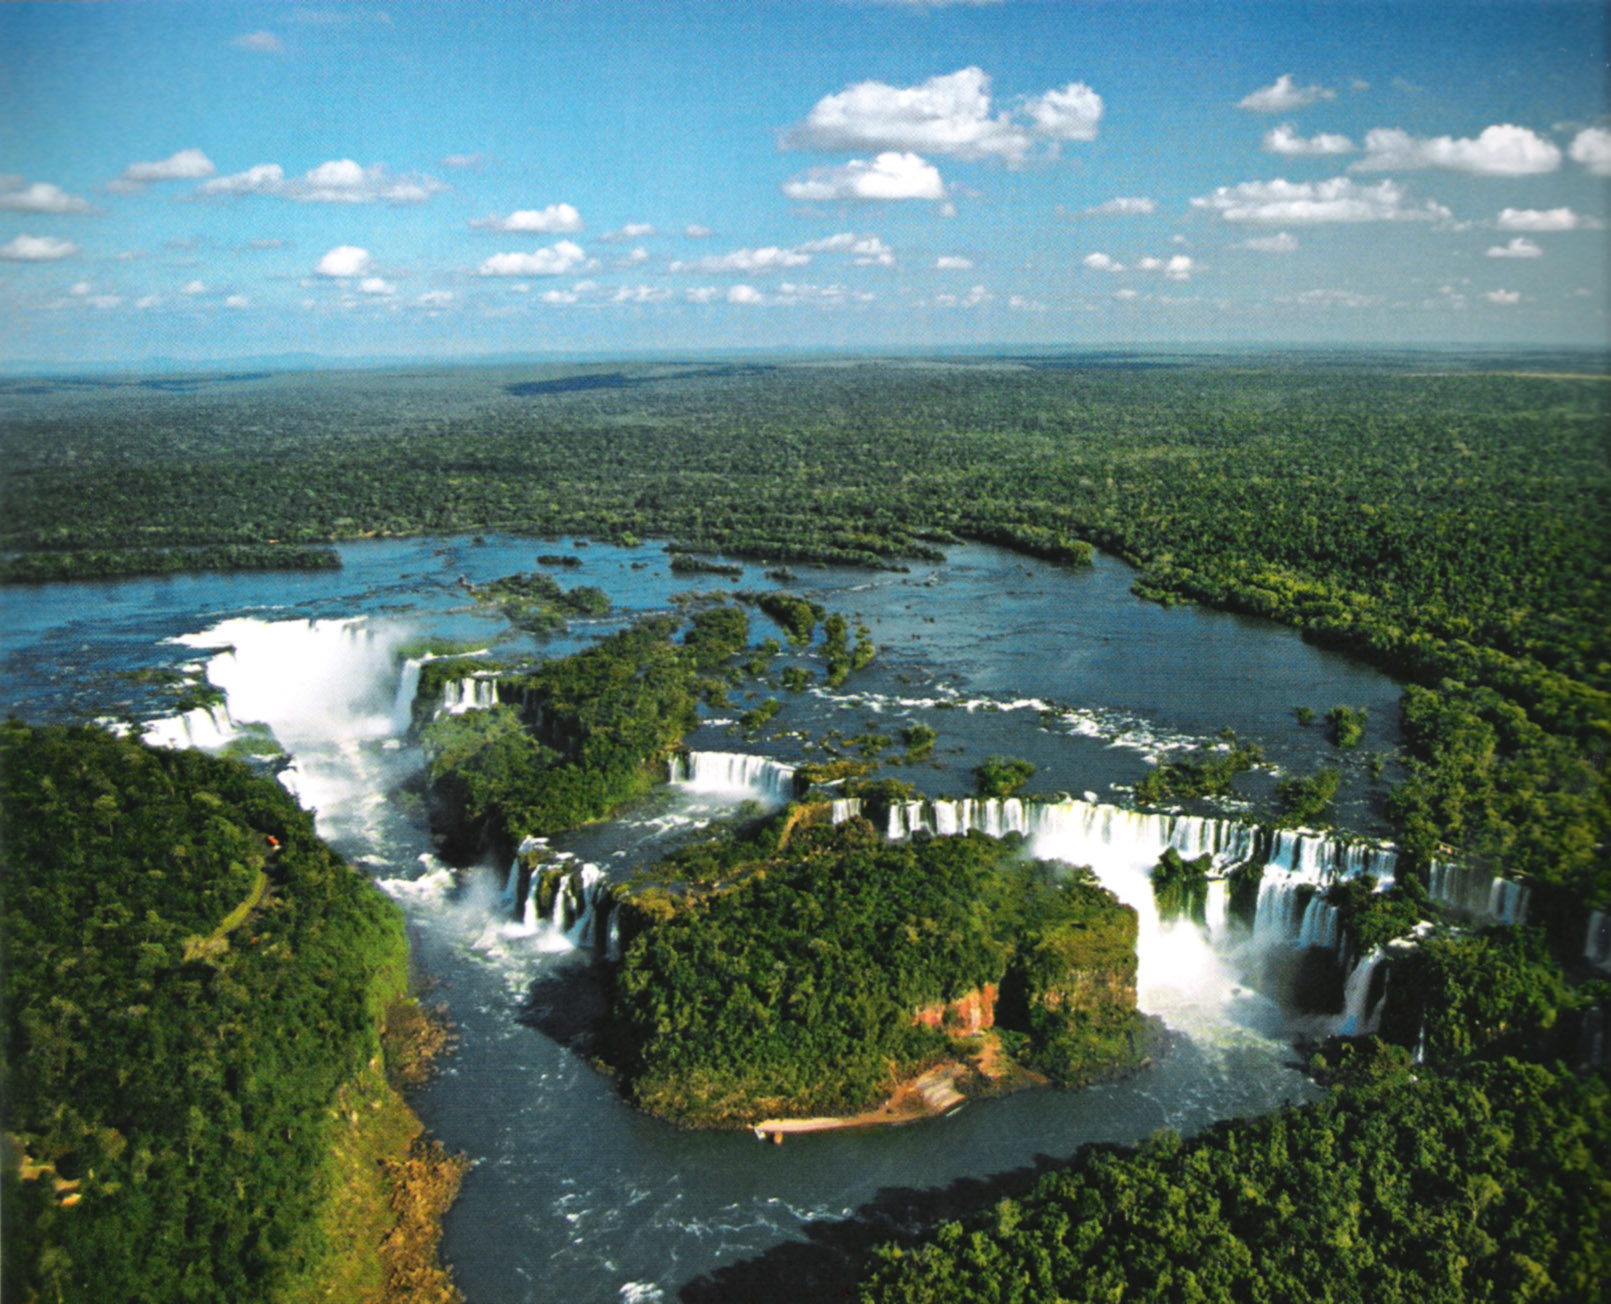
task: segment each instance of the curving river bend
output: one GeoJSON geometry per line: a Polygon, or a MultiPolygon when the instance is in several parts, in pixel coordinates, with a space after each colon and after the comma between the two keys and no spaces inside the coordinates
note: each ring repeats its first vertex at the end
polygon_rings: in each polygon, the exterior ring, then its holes
{"type": "MultiPolygon", "coordinates": [[[[973,1180],[1044,1164],[1093,1141],[1133,1142],[1164,1126],[1189,1134],[1219,1118],[1257,1114],[1314,1094],[1286,1038],[1300,1025],[1239,981],[1242,940],[1155,928],[1143,945],[1142,1001],[1180,1034],[1155,1066],[1129,1080],[1078,1092],[1034,1091],[905,1129],[808,1136],[774,1149],[743,1133],[683,1133],[628,1110],[607,1082],[552,1034],[581,1013],[557,1007],[585,997],[585,985],[566,981],[586,964],[550,926],[513,923],[498,906],[501,866],[456,879],[435,862],[416,813],[389,796],[420,758],[402,737],[401,652],[426,633],[491,643],[507,632],[501,620],[467,606],[461,585],[528,569],[553,543],[496,537],[347,544],[340,573],[184,577],[6,591],[0,706],[34,720],[142,713],[141,687],[128,673],[203,661],[236,722],[266,722],[295,760],[291,781],[327,837],[403,905],[418,965],[458,1028],[458,1049],[413,1103],[434,1135],[476,1162],[446,1223],[442,1252],[471,1303],[744,1297],[745,1283],[787,1278],[803,1291],[814,1262],[831,1263],[841,1240],[834,1222],[875,1204],[890,1217],[942,1207],[911,1194],[918,1188],[978,1189],[973,1180]]],[[[837,694],[790,695],[777,728],[892,733],[903,720],[924,719],[939,733],[933,763],[900,772],[930,795],[966,793],[970,767],[989,752],[1029,756],[1039,767],[1033,787],[1114,800],[1156,757],[1233,729],[1291,772],[1337,763],[1319,728],[1297,725],[1293,707],[1366,706],[1368,751],[1395,747],[1396,684],[1272,624],[1183,606],[1167,610],[1132,598],[1127,568],[1109,558],[1072,572],[981,546],[963,546],[945,564],[902,575],[806,568],[795,588],[867,621],[881,654],[837,694]]],[[[662,790],[618,819],[555,842],[617,874],[753,793],[662,790]]],[[[676,590],[771,586],[753,566],[742,581],[670,574],[662,550],[590,545],[561,579],[604,587],[621,614],[663,609],[676,590]]],[[[1379,831],[1376,807],[1391,775],[1372,783],[1358,761],[1348,772],[1340,818],[1361,831],[1379,831]]],[[[564,653],[619,622],[619,614],[549,641],[544,654],[564,653]]],[[[715,750],[743,749],[720,723],[707,724],[689,742],[715,750]]],[[[759,748],[794,760],[800,744],[786,735],[759,748]]],[[[1107,870],[1128,884],[1137,873],[1121,856],[1107,870]]],[[[499,653],[536,652],[517,641],[499,653]]]]}

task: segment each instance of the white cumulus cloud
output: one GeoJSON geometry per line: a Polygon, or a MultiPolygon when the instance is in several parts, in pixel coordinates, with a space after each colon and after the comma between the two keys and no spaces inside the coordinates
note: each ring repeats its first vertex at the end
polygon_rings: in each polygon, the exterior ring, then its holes
{"type": "Polygon", "coordinates": [[[540,209],[516,210],[505,216],[494,216],[470,221],[471,227],[486,228],[504,232],[524,232],[550,234],[566,234],[582,231],[583,225],[578,209],[568,203],[554,203],[540,209]]]}
{"type": "Polygon", "coordinates": [[[956,255],[941,255],[936,258],[935,265],[936,270],[970,270],[974,265],[973,261],[967,257],[956,255]]]}
{"type": "Polygon", "coordinates": [[[1156,211],[1157,204],[1152,198],[1138,196],[1123,196],[1111,198],[1084,210],[1086,215],[1109,216],[1140,216],[1149,215],[1156,211]]]}
{"type": "Polygon", "coordinates": [[[1422,220],[1449,220],[1451,212],[1431,199],[1418,205],[1409,203],[1401,186],[1388,179],[1368,186],[1340,176],[1319,182],[1255,181],[1216,189],[1211,195],[1191,198],[1191,206],[1215,213],[1226,221],[1280,224],[1422,220]]]}
{"type": "Polygon", "coordinates": [[[686,238],[695,239],[702,239],[710,237],[713,233],[711,228],[698,224],[690,223],[685,226],[683,233],[686,238]]]}
{"type": "Polygon", "coordinates": [[[1578,132],[1570,144],[1568,152],[1571,159],[1585,167],[1593,175],[1611,178],[1611,130],[1601,127],[1588,127],[1578,132]]]}
{"type": "Polygon", "coordinates": [[[1094,252],[1084,257],[1082,264],[1088,269],[1107,272],[1120,272],[1125,270],[1123,266],[1104,252],[1094,252]]]}
{"type": "Polygon", "coordinates": [[[781,189],[788,198],[801,201],[866,200],[939,199],[943,197],[944,187],[938,170],[916,153],[884,152],[869,160],[854,159],[841,166],[813,168],[783,183],[781,189]]]}
{"type": "Polygon", "coordinates": [[[1347,136],[1331,133],[1320,133],[1308,138],[1300,137],[1289,123],[1274,128],[1265,134],[1262,147],[1265,151],[1285,156],[1313,157],[1352,153],[1356,149],[1353,143],[1347,136]]]}
{"type": "Polygon", "coordinates": [[[765,296],[751,285],[741,283],[733,286],[728,289],[725,296],[728,303],[747,306],[759,305],[765,303],[765,296]]]}
{"type": "Polygon", "coordinates": [[[342,278],[366,275],[372,266],[368,251],[360,247],[348,245],[333,247],[323,255],[315,267],[316,274],[329,277],[342,278]]]}
{"type": "Polygon", "coordinates": [[[284,183],[284,171],[278,164],[258,164],[239,173],[214,178],[204,183],[199,189],[200,193],[208,195],[278,194],[284,183]]]}
{"type": "Polygon", "coordinates": [[[216,169],[211,161],[201,149],[192,148],[179,151],[162,160],[131,163],[115,180],[114,188],[125,191],[137,189],[147,183],[175,180],[196,180],[213,175],[216,169]]]}
{"type": "Polygon", "coordinates": [[[1094,139],[1103,108],[1100,95],[1076,81],[1025,100],[1016,111],[996,111],[991,103],[990,76],[974,65],[906,88],[868,80],[817,101],[804,120],[785,134],[784,143],[791,147],[826,151],[867,149],[938,154],[968,159],[996,158],[1017,162],[1025,158],[1037,143],[1094,139]]]}
{"type": "Polygon", "coordinates": [[[432,290],[420,294],[416,301],[420,306],[431,308],[444,308],[450,306],[454,301],[454,296],[451,292],[443,290],[432,290]]]}
{"type": "Polygon", "coordinates": [[[180,293],[192,297],[207,293],[208,288],[205,283],[199,280],[192,280],[180,288],[180,293]]]}
{"type": "Polygon", "coordinates": [[[1060,89],[1050,90],[1025,102],[1024,110],[1037,133],[1051,140],[1089,141],[1095,139],[1104,106],[1100,95],[1083,83],[1073,82],[1060,89]]]}
{"type": "Polygon", "coordinates": [[[482,261],[478,269],[480,276],[562,275],[588,265],[587,255],[581,247],[570,241],[560,241],[553,245],[537,249],[529,253],[515,252],[495,254],[482,261]]]}
{"type": "Polygon", "coordinates": [[[1237,103],[1236,107],[1254,112],[1273,113],[1290,112],[1324,99],[1328,100],[1335,97],[1335,92],[1319,85],[1296,87],[1292,74],[1282,74],[1270,85],[1251,92],[1237,103]]]}
{"type": "Polygon", "coordinates": [[[1486,252],[1486,256],[1492,258],[1540,258],[1544,252],[1537,243],[1523,236],[1515,236],[1506,245],[1490,247],[1486,252]]]}
{"type": "Polygon", "coordinates": [[[441,182],[424,175],[393,175],[382,163],[364,167],[350,159],[330,160],[310,170],[301,177],[286,183],[281,192],[287,197],[298,202],[319,203],[360,203],[383,202],[394,204],[416,203],[445,188],[441,182]]]}
{"type": "Polygon", "coordinates": [[[1561,207],[1547,210],[1507,208],[1500,212],[1497,221],[1499,229],[1509,231],[1540,232],[1556,232],[1583,229],[1599,229],[1602,223],[1590,216],[1577,213],[1569,207],[1561,207]]]}
{"type": "Polygon", "coordinates": [[[1500,305],[1513,305],[1519,303],[1521,298],[1520,292],[1502,289],[1485,292],[1484,298],[1493,303],[1500,305]]]}
{"type": "Polygon", "coordinates": [[[898,151],[921,151],[975,158],[989,156],[1023,157],[1032,143],[1028,131],[1012,124],[1009,114],[991,115],[989,75],[977,67],[969,67],[905,88],[869,80],[819,100],[804,120],[787,134],[784,142],[792,147],[825,150],[888,149],[898,151]]]}
{"type": "Polygon", "coordinates": [[[53,183],[40,182],[24,185],[20,177],[0,177],[0,209],[43,214],[71,214],[91,211],[91,205],[80,197],[69,194],[53,183]]]}
{"type": "Polygon", "coordinates": [[[14,240],[0,246],[0,259],[31,262],[60,260],[71,256],[79,251],[79,246],[70,241],[51,236],[34,236],[20,233],[14,240]]]}
{"type": "Polygon", "coordinates": [[[224,302],[224,307],[232,309],[243,309],[250,306],[250,300],[248,296],[238,293],[227,296],[224,302]]]}
{"type": "Polygon", "coordinates": [[[359,291],[364,294],[375,296],[390,296],[396,293],[395,285],[378,276],[365,276],[359,283],[359,291]]]}
{"type": "Polygon", "coordinates": [[[1516,176],[1549,173],[1560,166],[1561,149],[1528,128],[1510,124],[1497,124],[1487,127],[1476,138],[1456,138],[1448,136],[1417,138],[1398,128],[1374,128],[1367,133],[1364,142],[1365,156],[1350,167],[1350,171],[1373,171],[1441,168],[1488,176],[1516,176]]]}

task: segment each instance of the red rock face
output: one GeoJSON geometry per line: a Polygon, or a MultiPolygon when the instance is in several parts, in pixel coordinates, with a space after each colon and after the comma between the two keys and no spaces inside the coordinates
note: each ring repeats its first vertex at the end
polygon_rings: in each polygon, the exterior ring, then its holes
{"type": "Polygon", "coordinates": [[[973,1035],[993,1026],[997,989],[996,984],[986,984],[949,1003],[937,1003],[922,1007],[914,1013],[913,1022],[918,1025],[940,1029],[959,1036],[973,1035]]]}

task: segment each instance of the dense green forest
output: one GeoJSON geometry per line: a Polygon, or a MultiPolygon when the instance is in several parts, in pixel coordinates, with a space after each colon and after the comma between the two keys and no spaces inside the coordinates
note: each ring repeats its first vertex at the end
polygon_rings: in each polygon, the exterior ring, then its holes
{"type": "Polygon", "coordinates": [[[1605,1081],[1514,1061],[1474,1064],[1450,1076],[1414,1082],[1401,1055],[1376,1071],[1379,1082],[1340,1089],[1321,1105],[1219,1124],[1189,1143],[1166,1131],[1132,1153],[1098,1148],[1041,1181],[1023,1200],[1004,1200],[970,1223],[943,1223],[927,1242],[913,1249],[885,1248],[860,1291],[861,1304],[1147,1300],[1202,1304],[1309,1301],[1319,1304],[1465,1304],[1469,1301],[1552,1301],[1591,1304],[1611,1293],[1611,1169],[1611,1096],[1605,1081]]]}
{"type": "MultiPolygon", "coordinates": [[[[1358,1050],[1359,1071],[1319,1108],[1219,1126],[1184,1146],[1166,1135],[1134,1154],[1088,1153],[1027,1198],[884,1259],[866,1299],[1594,1299],[1606,1297],[1608,1102],[1604,1082],[1560,1069],[1604,985],[1567,983],[1557,957],[1580,955],[1586,906],[1611,906],[1611,446],[1603,359],[1519,371],[1423,358],[1047,359],[635,368],[621,387],[532,384],[568,369],[532,367],[249,377],[181,389],[0,383],[0,581],[254,565],[328,565],[328,543],[373,535],[490,530],[675,541],[679,554],[906,566],[965,536],[1076,565],[1097,545],[1137,565],[1136,591],[1156,601],[1196,600],[1285,622],[1402,677],[1405,779],[1389,800],[1403,871],[1391,892],[1333,886],[1352,955],[1366,954],[1428,913],[1417,873],[1439,858],[1529,881],[1538,930],[1437,934],[1395,965],[1382,1032],[1430,1057],[1411,1080],[1402,1054],[1358,1050]]],[[[7,1122],[33,1181],[6,1180],[6,1288],[103,1287],[125,1237],[128,1272],[234,1283],[236,1298],[274,1298],[286,1262],[318,1272],[317,1185],[304,1182],[323,1126],[312,1098],[373,1057],[371,994],[395,980],[385,928],[328,886],[296,905],[295,885],[348,883],[289,807],[191,759],[109,751],[95,764],[37,762],[57,788],[8,789],[41,862],[79,864],[25,905],[7,833],[7,1122]],[[154,1012],[178,1030],[155,1058],[187,1094],[183,1115],[156,1104],[157,1068],[102,1049],[143,1037],[154,1012]],[[311,1004],[301,977],[338,943],[368,978],[330,961],[336,999],[311,1004]],[[223,858],[210,887],[169,902],[204,844],[223,858]],[[80,955],[9,927],[18,917],[71,929],[80,955]],[[149,856],[128,834],[191,813],[149,856]],[[173,1059],[212,1026],[229,1031],[217,1054],[173,1059]],[[74,784],[92,813],[68,822],[52,804],[74,784]],[[80,847],[133,871],[90,881],[80,847]],[[271,1096],[301,1053],[323,1066],[271,1096]],[[75,1223],[95,1197],[129,1214],[75,1223]],[[50,975],[50,998],[20,1003],[12,994],[50,975]],[[221,1182],[249,1194],[224,1208],[221,1182]]],[[[1015,880],[996,869],[957,915],[947,883],[930,883],[899,921],[905,855],[989,861],[972,839],[853,852],[859,875],[812,878],[834,856],[801,827],[783,850],[718,840],[672,863],[683,887],[646,885],[618,991],[616,1056],[635,1100],[689,1122],[746,1119],[783,1082],[800,1108],[844,1108],[939,1049],[943,1035],[891,1016],[896,998],[942,999],[923,966],[1028,954],[986,904],[1015,880]],[[927,922],[940,937],[883,970],[889,928],[927,922]],[[781,972],[808,976],[804,1026],[767,1003],[781,972]],[[878,1052],[836,1066],[837,1095],[808,1061],[860,1039],[878,1052]],[[847,921],[831,954],[810,944],[824,899],[847,921]]],[[[596,652],[506,679],[503,708],[435,722],[424,733],[444,811],[479,844],[592,819],[641,789],[748,638],[744,611],[727,607],[630,631],[596,652]]],[[[516,576],[481,594],[537,628],[599,605],[592,593],[516,576]]],[[[1141,801],[1178,801],[1222,787],[1238,769],[1235,750],[1167,762],[1141,783],[1141,801]]],[[[1077,1066],[1013,999],[1004,968],[1002,1014],[1041,1070],[1078,1080],[1077,1066]]],[[[1287,777],[1277,794],[1288,823],[1325,819],[1337,772],[1287,777]]],[[[1202,910],[1201,866],[1179,860],[1154,880],[1171,913],[1202,910]]],[[[786,594],[762,607],[795,640],[810,639],[827,614],[786,594]]],[[[1380,726],[1341,704],[1324,718],[1341,760],[1380,726]]],[[[8,728],[7,747],[77,754],[56,732],[8,728]]],[[[829,636],[836,671],[872,652],[842,621],[829,636]]],[[[1251,905],[1257,877],[1233,884],[1232,909],[1251,905]]],[[[979,781],[1013,780],[1008,757],[979,781]]]]}
{"type": "Polygon", "coordinates": [[[885,1097],[900,1081],[948,1054],[946,1031],[913,1022],[918,1008],[958,1000],[987,986],[1000,993],[994,1016],[1018,1060],[1061,1084],[1088,1082],[1135,1066],[1146,1040],[1146,1024],[1135,1011],[1135,916],[1086,872],[1022,862],[1018,839],[950,838],[889,844],[864,820],[833,827],[812,825],[810,808],[790,808],[747,836],[727,832],[681,850],[639,879],[625,896],[624,958],[613,976],[606,1044],[635,1105],[688,1125],[729,1125],[780,1116],[853,1113],[885,1097]]]}
{"type": "Polygon", "coordinates": [[[0,858],[5,1034],[4,1294],[7,1300],[273,1300],[380,1297],[383,1271],[377,1259],[392,1194],[374,1188],[381,1158],[405,1159],[418,1127],[382,1076],[382,1026],[406,995],[406,947],[396,910],[315,837],[311,820],[279,786],[236,763],[193,752],[156,751],[93,729],[37,728],[0,724],[0,778],[5,836],[0,858]]]}
{"type": "MultiPolygon", "coordinates": [[[[672,641],[680,623],[668,617],[644,621],[575,655],[544,662],[527,673],[501,676],[499,692],[524,703],[439,717],[423,728],[435,826],[447,835],[449,854],[468,860],[490,845],[505,859],[525,835],[554,833],[603,816],[663,776],[666,756],[696,721],[699,652],[672,641]]],[[[738,646],[723,645],[724,656],[743,646],[740,632],[738,646]]],[[[710,638],[713,626],[700,627],[710,638]]]]}
{"type": "MultiPolygon", "coordinates": [[[[434,825],[447,836],[449,853],[465,859],[492,845],[505,859],[526,835],[546,835],[599,819],[664,776],[666,757],[697,720],[696,705],[702,695],[721,694],[728,679],[712,675],[747,646],[749,623],[743,607],[725,606],[695,611],[686,623],[667,617],[643,620],[574,655],[542,662],[524,672],[499,674],[500,703],[494,709],[428,719],[443,680],[489,668],[487,662],[467,658],[425,664],[414,714],[427,753],[434,825]]],[[[604,596],[595,589],[579,589],[560,596],[566,610],[595,612],[604,596]]],[[[512,591],[508,581],[498,581],[502,593],[512,591]]],[[[552,595],[537,599],[547,608],[552,595]]]]}
{"type": "MultiPolygon", "coordinates": [[[[1410,867],[1448,858],[1568,889],[1568,899],[1611,905],[1611,869],[1598,849],[1611,835],[1611,647],[1611,466],[1603,360],[1583,357],[1523,375],[1513,362],[1427,355],[1390,357],[1054,358],[793,365],[640,366],[581,388],[539,382],[577,369],[525,367],[249,377],[168,392],[132,385],[10,384],[0,389],[0,451],[6,461],[0,545],[33,567],[75,551],[320,543],[375,534],[496,529],[614,537],[668,536],[687,547],[779,561],[811,558],[888,565],[937,556],[934,545],[965,535],[1075,562],[1093,542],[1139,565],[1138,590],[1166,602],[1186,596],[1280,620],[1372,660],[1424,689],[1411,703],[1409,776],[1393,805],[1410,867]]],[[[1324,811],[1324,792],[1291,791],[1292,819],[1324,811]]]]}

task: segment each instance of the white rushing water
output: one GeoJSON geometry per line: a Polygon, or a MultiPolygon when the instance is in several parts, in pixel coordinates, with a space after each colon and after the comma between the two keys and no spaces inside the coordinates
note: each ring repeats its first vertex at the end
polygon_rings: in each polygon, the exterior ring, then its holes
{"type": "Polygon", "coordinates": [[[673,756],[670,768],[670,783],[691,792],[737,797],[752,796],[771,803],[781,803],[792,798],[795,790],[796,768],[766,757],[740,753],[704,751],[691,751],[673,756]]]}
{"type": "Polygon", "coordinates": [[[1434,902],[1482,920],[1509,925],[1525,923],[1530,902],[1530,891],[1525,885],[1509,880],[1483,869],[1434,861],[1430,868],[1428,895],[1434,902]]]}
{"type": "Polygon", "coordinates": [[[226,702],[192,709],[181,714],[153,721],[145,726],[142,736],[145,741],[154,746],[172,748],[196,748],[214,750],[227,744],[239,732],[226,702]]]}
{"type": "MultiPolygon", "coordinates": [[[[177,641],[212,654],[204,663],[207,682],[225,693],[223,706],[151,723],[144,736],[159,745],[220,747],[240,735],[247,723],[269,729],[291,760],[277,777],[315,817],[319,833],[348,855],[361,860],[383,889],[410,912],[461,932],[467,949],[502,971],[512,992],[524,988],[534,956],[596,945],[601,925],[594,910],[605,875],[594,865],[570,870],[550,917],[532,918],[526,902],[498,901],[478,879],[465,883],[437,860],[423,831],[396,817],[386,794],[419,763],[418,753],[404,746],[425,657],[402,658],[398,653],[411,632],[399,624],[357,618],[340,620],[269,620],[236,617],[177,641]]],[[[497,701],[494,681],[472,676],[448,682],[437,710],[456,711],[497,701]]]]}

